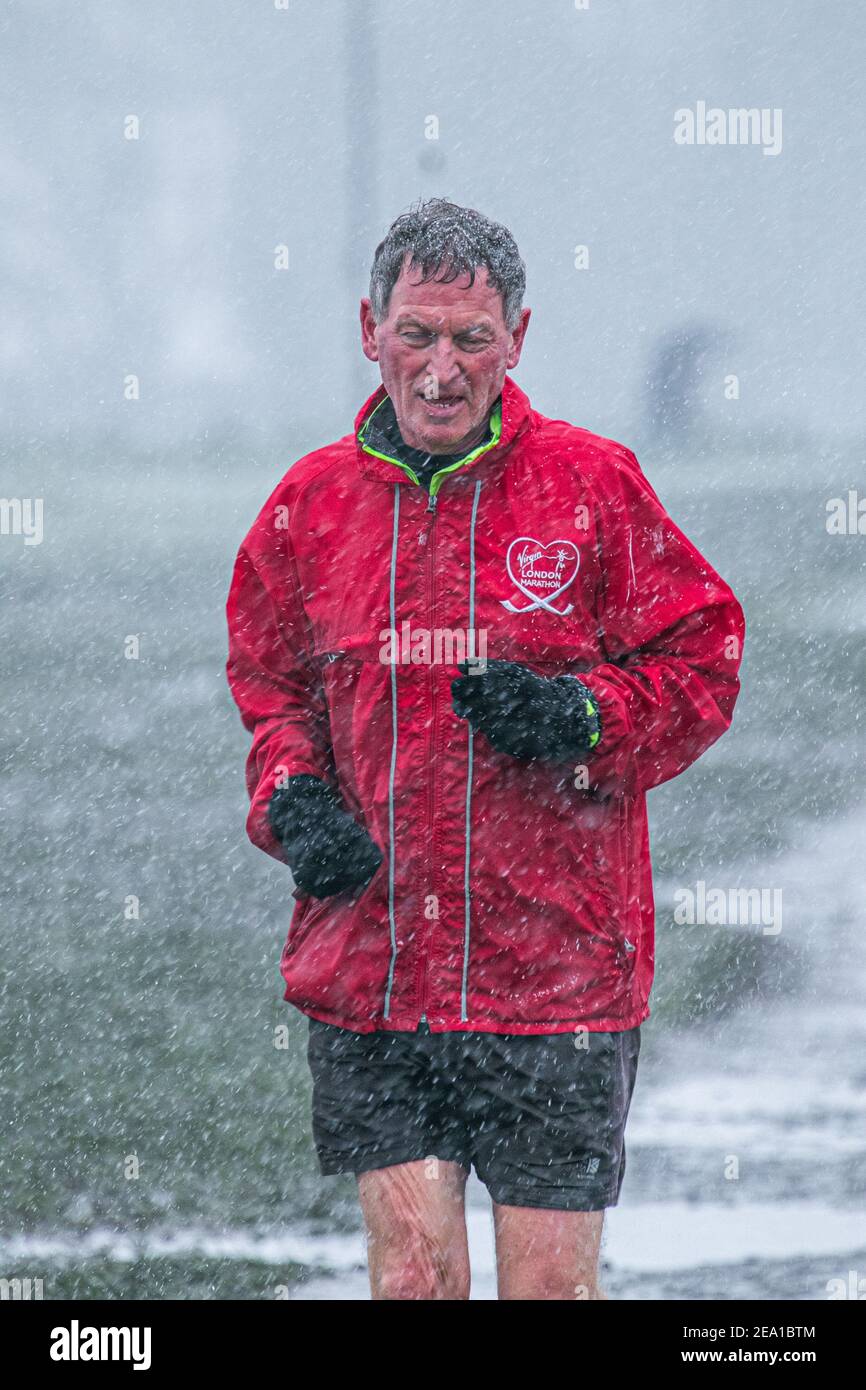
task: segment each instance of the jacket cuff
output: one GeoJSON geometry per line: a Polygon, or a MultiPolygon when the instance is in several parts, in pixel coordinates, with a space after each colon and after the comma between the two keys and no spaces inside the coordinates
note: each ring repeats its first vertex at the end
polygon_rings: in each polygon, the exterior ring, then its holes
{"type": "Polygon", "coordinates": [[[283,845],[309,826],[336,809],[338,804],[332,790],[324,780],[310,774],[295,774],[287,778],[273,793],[268,803],[268,822],[274,835],[283,845]]]}
{"type": "Polygon", "coordinates": [[[632,789],[634,780],[634,732],[626,703],[620,694],[612,690],[601,676],[589,672],[580,674],[579,679],[591,693],[599,708],[601,736],[597,744],[586,756],[589,789],[603,796],[632,789]]]}
{"type": "Polygon", "coordinates": [[[573,722],[580,731],[580,741],[587,746],[588,751],[595,749],[600,742],[603,731],[599,703],[594,694],[578,675],[569,674],[555,679],[562,682],[568,688],[570,709],[569,722],[573,722]]]}
{"type": "Polygon", "coordinates": [[[246,823],[247,836],[254,845],[283,864],[288,863],[282,843],[275,833],[270,820],[269,810],[271,799],[279,788],[298,775],[306,774],[319,780],[325,785],[329,785],[320,770],[316,769],[312,763],[302,758],[295,760],[282,758],[277,761],[281,771],[275,787],[273,775],[263,777],[259,782],[251,801],[246,823]]]}

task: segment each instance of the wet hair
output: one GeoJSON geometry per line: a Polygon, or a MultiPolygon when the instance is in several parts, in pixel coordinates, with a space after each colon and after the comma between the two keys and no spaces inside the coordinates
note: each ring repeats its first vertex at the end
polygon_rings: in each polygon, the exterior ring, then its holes
{"type": "Polygon", "coordinates": [[[510,332],[519,322],[526,281],[525,266],[514,238],[507,228],[473,209],[462,207],[441,197],[419,201],[394,221],[375,251],[370,280],[370,300],[375,321],[380,324],[387,315],[391,292],[403,268],[407,252],[412,256],[409,265],[421,272],[420,284],[434,280],[447,284],[468,273],[472,285],[479,267],[486,267],[489,284],[500,291],[502,299],[504,321],[510,332]]]}

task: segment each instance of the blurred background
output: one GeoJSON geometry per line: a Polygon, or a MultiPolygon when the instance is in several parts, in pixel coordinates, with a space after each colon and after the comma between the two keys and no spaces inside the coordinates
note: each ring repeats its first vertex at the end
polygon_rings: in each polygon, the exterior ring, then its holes
{"type": "MultiPolygon", "coordinates": [[[[236,548],[277,480],[304,452],[343,435],[379,378],[359,351],[357,317],[375,247],[394,218],[420,196],[445,195],[509,225],[527,264],[532,323],[516,378],[539,410],[627,443],[672,515],[739,595],[748,616],[742,692],[731,732],[685,775],[649,795],[657,900],[657,978],[627,1134],[628,1167],[620,1206],[608,1212],[602,1267],[611,1298],[816,1300],[866,1295],[866,812],[863,711],[866,688],[866,376],[862,80],[866,24],[857,0],[755,6],[699,0],[444,3],[431,12],[393,0],[256,0],[51,3],[7,0],[0,17],[0,304],[2,683],[3,926],[0,1278],[42,1279],[45,1298],[365,1298],[364,1246],[352,1179],[319,1177],[310,1135],[305,1019],[283,1002],[278,962],[291,911],[288,873],[245,841],[244,733],[225,683],[225,598],[236,548]],[[676,143],[677,112],[699,106],[774,111],[781,147],[676,143]],[[781,919],[683,923],[677,904],[700,886],[781,903],[781,919]],[[27,534],[28,505],[42,499],[42,535],[27,534]]],[[[474,1175],[468,1193],[476,1298],[495,1297],[489,1200],[474,1175]]]]}

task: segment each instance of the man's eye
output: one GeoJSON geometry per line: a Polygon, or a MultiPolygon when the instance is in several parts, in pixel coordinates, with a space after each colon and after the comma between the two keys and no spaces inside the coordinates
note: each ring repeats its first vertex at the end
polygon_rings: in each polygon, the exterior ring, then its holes
{"type": "Polygon", "coordinates": [[[407,341],[429,341],[431,335],[422,331],[416,330],[412,330],[408,331],[404,331],[402,335],[407,341]]]}
{"type": "Polygon", "coordinates": [[[474,337],[462,338],[457,340],[459,346],[461,350],[472,351],[477,351],[483,348],[487,345],[487,340],[474,337]]]}

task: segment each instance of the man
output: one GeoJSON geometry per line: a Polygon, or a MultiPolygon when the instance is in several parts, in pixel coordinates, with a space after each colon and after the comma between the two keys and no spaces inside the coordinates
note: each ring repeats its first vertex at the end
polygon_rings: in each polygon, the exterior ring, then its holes
{"type": "Polygon", "coordinates": [[[292,868],[298,899],[280,964],[287,1000],[308,1015],[314,1135],[322,1173],[355,1172],[367,1231],[374,1299],[466,1299],[470,1292],[463,1189],[472,1164],[492,1195],[501,1299],[601,1299],[596,1270],[605,1207],[617,1204],[625,1167],[624,1133],[653,973],[653,906],[644,793],[691,765],[729,726],[737,693],[744,620],[734,594],[671,521],[628,448],[536,411],[513,380],[531,312],[522,306],[526,271],[510,232],[475,211],[432,199],[397,219],[375,253],[369,297],[361,301],[362,351],[380,367],[382,383],[357,414],[354,432],[295,463],[268,499],[239,551],[228,602],[230,686],[253,740],[247,766],[252,842],[292,868]]]}

